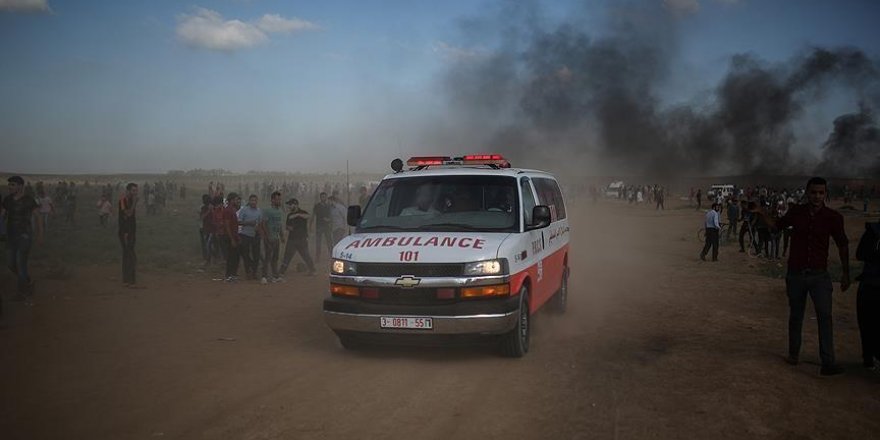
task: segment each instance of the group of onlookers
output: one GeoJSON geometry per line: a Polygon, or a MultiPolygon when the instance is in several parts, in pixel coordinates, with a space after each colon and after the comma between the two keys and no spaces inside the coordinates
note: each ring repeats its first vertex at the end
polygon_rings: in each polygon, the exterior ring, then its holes
{"type": "Polygon", "coordinates": [[[297,253],[303,261],[305,271],[312,276],[316,271],[314,262],[322,260],[322,251],[331,252],[333,246],[348,233],[348,226],[346,222],[347,210],[336,191],[329,195],[322,191],[310,212],[302,208],[298,198],[290,198],[283,204],[283,193],[277,190],[270,193],[270,206],[259,208],[259,195],[253,194],[248,196],[247,203],[242,206],[242,199],[236,192],[223,195],[224,187],[221,183],[214,187],[213,181],[207,194],[203,195],[200,213],[200,234],[203,256],[206,266],[221,260],[225,266],[224,279],[229,282],[238,281],[238,266],[243,263],[246,279],[260,279],[261,283],[280,282],[297,253]],[[309,232],[314,231],[315,243],[313,260],[309,251],[309,232]]]}
{"type": "MultiPolygon", "coordinates": [[[[816,311],[820,340],[821,375],[830,376],[843,373],[843,369],[837,364],[834,353],[832,326],[832,277],[828,270],[829,243],[832,239],[837,246],[841,267],[840,290],[845,291],[850,287],[849,242],[845,231],[843,215],[827,206],[827,181],[815,176],[809,180],[803,191],[804,200],[800,203],[793,197],[786,197],[785,192],[777,199],[772,191],[758,192],[754,200],[738,200],[732,198],[727,202],[728,236],[735,231],[738,221],[742,224],[739,230],[740,253],[746,251],[743,238],[747,235],[757,254],[762,254],[769,258],[779,258],[780,247],[783,257],[788,252],[786,287],[789,304],[789,353],[785,360],[794,366],[799,363],[802,327],[807,296],[811,299],[816,311]]],[[[866,368],[877,370],[880,359],[880,222],[867,222],[856,252],[856,258],[864,263],[864,269],[858,277],[857,311],[862,347],[863,363],[866,368]]],[[[713,261],[717,261],[719,237],[722,226],[719,220],[723,204],[716,200],[705,216],[704,224],[706,240],[699,257],[704,261],[711,249],[713,261]]]]}

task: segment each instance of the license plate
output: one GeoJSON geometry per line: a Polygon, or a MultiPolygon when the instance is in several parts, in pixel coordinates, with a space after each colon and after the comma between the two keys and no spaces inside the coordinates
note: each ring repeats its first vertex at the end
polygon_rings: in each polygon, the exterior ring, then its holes
{"type": "Polygon", "coordinates": [[[406,329],[429,330],[433,329],[433,323],[432,318],[416,317],[380,317],[380,328],[397,329],[406,329]]]}

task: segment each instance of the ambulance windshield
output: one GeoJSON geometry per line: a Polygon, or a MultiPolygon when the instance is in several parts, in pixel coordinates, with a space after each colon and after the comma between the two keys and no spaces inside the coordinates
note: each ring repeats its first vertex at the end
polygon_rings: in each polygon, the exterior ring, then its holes
{"type": "Polygon", "coordinates": [[[363,211],[363,216],[358,226],[358,231],[435,231],[439,232],[460,231],[513,232],[519,230],[519,210],[516,179],[506,176],[485,176],[447,175],[443,176],[420,176],[386,179],[379,186],[363,211]]]}

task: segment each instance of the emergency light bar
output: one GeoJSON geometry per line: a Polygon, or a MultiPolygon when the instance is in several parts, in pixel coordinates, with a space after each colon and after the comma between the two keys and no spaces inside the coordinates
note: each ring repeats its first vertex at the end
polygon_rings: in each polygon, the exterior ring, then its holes
{"type": "Polygon", "coordinates": [[[447,156],[423,156],[411,157],[407,162],[407,166],[417,168],[430,166],[453,165],[488,165],[500,168],[508,168],[512,165],[502,155],[498,154],[473,154],[455,158],[447,156]]]}
{"type": "Polygon", "coordinates": [[[407,161],[407,165],[411,167],[416,167],[436,165],[442,165],[446,164],[452,160],[452,158],[447,156],[426,156],[422,157],[412,157],[407,161]]]}

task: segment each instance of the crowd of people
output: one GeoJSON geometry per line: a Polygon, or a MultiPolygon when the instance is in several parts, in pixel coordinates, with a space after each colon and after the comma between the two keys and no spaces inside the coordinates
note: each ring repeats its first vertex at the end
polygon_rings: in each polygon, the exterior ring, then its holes
{"type": "MultiPolygon", "coordinates": [[[[611,191],[606,190],[605,196],[615,199],[627,201],[630,204],[647,204],[654,207],[658,210],[665,210],[665,200],[669,196],[669,192],[667,188],[659,184],[621,185],[617,186],[611,191]]],[[[600,189],[595,186],[591,186],[589,191],[594,204],[602,194],[600,189]]]]}
{"type": "MultiPolygon", "coordinates": [[[[704,218],[705,242],[699,257],[704,261],[711,250],[712,261],[718,261],[718,249],[722,226],[727,226],[728,239],[738,228],[740,252],[746,252],[749,246],[758,255],[772,260],[789,255],[785,280],[789,306],[789,352],[785,359],[791,366],[799,363],[804,313],[808,296],[815,307],[819,333],[821,366],[820,375],[833,376],[844,372],[835,359],[832,328],[832,278],[828,268],[829,243],[835,241],[841,266],[840,289],[845,292],[850,286],[849,244],[843,215],[825,205],[829,197],[827,182],[818,176],[809,180],[803,189],[789,191],[763,187],[734,190],[729,194],[717,194],[704,218]],[[724,208],[729,224],[723,225],[720,220],[724,208]],[[750,242],[747,246],[743,240],[746,236],[750,242]]],[[[876,370],[880,355],[880,223],[869,222],[860,240],[855,257],[864,262],[864,269],[858,278],[857,313],[862,344],[863,363],[866,368],[876,370]]],[[[698,189],[694,194],[699,210],[701,194],[698,189]]]]}
{"type": "MultiPolygon", "coordinates": [[[[244,278],[265,283],[281,281],[291,265],[296,271],[312,275],[316,272],[315,264],[331,253],[332,247],[348,233],[347,208],[340,196],[341,184],[287,181],[278,183],[269,181],[248,183],[239,180],[240,191],[252,192],[244,202],[237,192],[227,192],[224,183],[209,181],[199,212],[199,235],[201,243],[201,255],[206,270],[220,268],[225,282],[239,281],[239,267],[244,267],[244,278]],[[313,200],[310,211],[297,198],[313,200]],[[298,256],[301,262],[292,265],[298,256]],[[262,206],[260,200],[269,200],[262,206]]],[[[179,182],[158,180],[154,182],[136,183],[90,181],[46,183],[39,181],[34,184],[16,176],[8,180],[9,194],[0,198],[0,237],[6,241],[9,267],[18,277],[16,300],[29,301],[34,289],[28,270],[28,262],[32,245],[42,240],[50,225],[58,224],[61,229],[53,234],[65,234],[83,228],[76,224],[78,197],[95,204],[96,226],[109,229],[113,216],[118,220],[118,237],[122,250],[122,282],[127,287],[136,287],[136,255],[137,219],[139,211],[150,217],[165,215],[168,202],[178,199],[186,200],[187,186],[179,182]]],[[[369,196],[368,184],[355,193],[356,203],[364,204],[369,196]]]]}
{"type": "MultiPolygon", "coordinates": [[[[260,209],[260,195],[251,193],[242,207],[242,196],[235,192],[224,194],[225,186],[211,182],[207,193],[202,196],[202,205],[199,212],[202,255],[206,268],[215,263],[222,263],[225,268],[224,281],[234,282],[239,280],[238,268],[242,263],[246,280],[259,280],[263,283],[280,282],[294,258],[298,255],[303,260],[299,270],[315,275],[315,261],[320,261],[324,252],[329,256],[333,246],[348,233],[347,208],[341,199],[338,190],[332,191],[330,195],[323,191],[318,194],[318,199],[310,211],[303,208],[296,197],[291,197],[282,203],[285,189],[293,193],[304,190],[295,186],[264,184],[259,192],[268,192],[269,206],[260,209]],[[309,243],[310,231],[314,231],[314,259],[311,258],[309,243]]],[[[251,189],[249,183],[244,190],[251,189]]]]}

